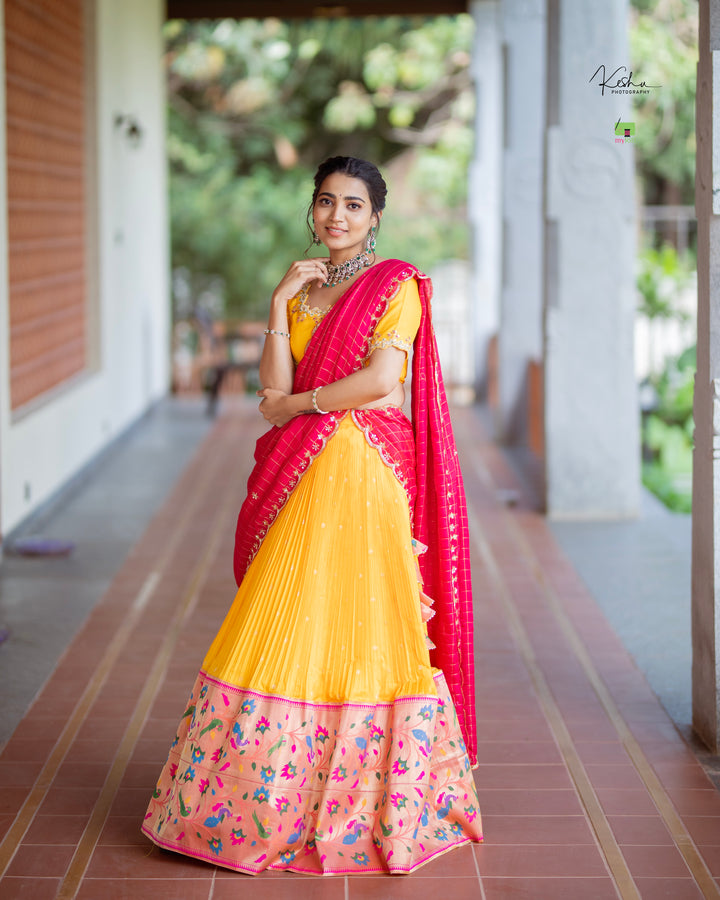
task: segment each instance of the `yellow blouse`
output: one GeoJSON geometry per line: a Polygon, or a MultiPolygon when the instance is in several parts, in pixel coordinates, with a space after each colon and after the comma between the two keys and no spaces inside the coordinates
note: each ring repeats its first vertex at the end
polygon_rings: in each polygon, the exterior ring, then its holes
{"type": "MultiPolygon", "coordinates": [[[[368,359],[374,350],[392,347],[402,350],[407,354],[400,380],[404,382],[407,372],[407,355],[411,348],[420,324],[421,306],[417,283],[413,278],[401,283],[395,296],[389,301],[386,311],[377,324],[369,346],[368,359]]],[[[301,360],[312,334],[328,310],[309,307],[307,303],[308,288],[306,287],[288,302],[288,317],[291,349],[296,365],[301,360]]]]}

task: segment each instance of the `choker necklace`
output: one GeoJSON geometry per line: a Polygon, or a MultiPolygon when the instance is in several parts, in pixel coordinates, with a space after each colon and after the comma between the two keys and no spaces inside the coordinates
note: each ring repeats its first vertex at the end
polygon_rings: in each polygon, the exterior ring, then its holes
{"type": "Polygon", "coordinates": [[[335,265],[327,262],[326,267],[328,271],[328,281],[324,283],[323,287],[331,287],[339,284],[347,280],[364,268],[369,267],[372,263],[374,255],[366,249],[354,257],[342,263],[335,265]]]}

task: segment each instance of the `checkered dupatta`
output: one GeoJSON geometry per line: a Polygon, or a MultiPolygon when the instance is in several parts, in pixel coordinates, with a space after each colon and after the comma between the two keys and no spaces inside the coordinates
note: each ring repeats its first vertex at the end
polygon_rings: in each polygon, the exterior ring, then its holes
{"type": "Polygon", "coordinates": [[[428,632],[436,647],[431,653],[431,662],[443,671],[455,705],[471,763],[477,764],[473,635],[473,612],[467,512],[464,488],[442,376],[436,339],[432,323],[430,304],[433,289],[428,278],[418,278],[423,311],[420,327],[414,343],[412,386],[412,415],[415,438],[417,496],[414,513],[414,537],[429,548],[419,559],[425,593],[434,599],[435,616],[428,622],[428,632]]]}
{"type": "MultiPolygon", "coordinates": [[[[465,499],[430,315],[431,282],[412,265],[396,260],[387,260],[372,267],[345,292],[319,324],[296,371],[293,391],[298,394],[333,382],[362,368],[373,332],[401,281],[417,278],[423,311],[414,349],[412,389],[414,440],[408,420],[399,412],[354,411],[355,420],[404,485],[414,516],[414,536],[430,549],[419,559],[426,594],[434,598],[436,615],[429,623],[430,635],[437,647],[432,653],[433,663],[443,670],[456,707],[472,764],[476,762],[472,633],[472,608],[465,499]]],[[[266,533],[305,471],[335,432],[347,410],[319,415],[301,415],[263,435],[256,444],[255,465],[248,482],[248,494],[239,514],[235,540],[234,571],[239,586],[266,533]]]]}

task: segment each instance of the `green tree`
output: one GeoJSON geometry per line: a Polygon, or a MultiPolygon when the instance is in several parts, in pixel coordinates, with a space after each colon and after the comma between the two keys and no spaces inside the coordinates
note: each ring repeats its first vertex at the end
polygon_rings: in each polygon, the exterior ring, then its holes
{"type": "Polygon", "coordinates": [[[695,88],[698,53],[698,0],[632,0],[630,42],[633,69],[647,84],[660,85],[649,92],[632,98],[634,102],[636,162],[645,203],[692,203],[694,199],[695,147],[695,88]]]}
{"type": "Polygon", "coordinates": [[[380,235],[382,255],[407,256],[426,269],[442,258],[467,255],[467,227],[465,223],[466,170],[472,147],[473,97],[469,73],[472,21],[468,16],[427,18],[389,17],[366,19],[309,20],[171,21],[166,26],[172,249],[173,268],[182,275],[191,296],[197,298],[210,282],[221,291],[227,314],[262,315],[269,293],[289,261],[302,253],[308,242],[304,223],[314,169],[320,160],[334,154],[363,156],[382,166],[390,186],[389,208],[380,235]]]}

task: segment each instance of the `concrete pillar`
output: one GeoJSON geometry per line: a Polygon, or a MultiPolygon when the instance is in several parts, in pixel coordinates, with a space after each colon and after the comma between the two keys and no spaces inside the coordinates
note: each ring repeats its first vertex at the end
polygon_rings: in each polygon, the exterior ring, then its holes
{"type": "Polygon", "coordinates": [[[543,347],[542,326],[543,155],[545,116],[545,67],[546,63],[545,0],[504,0],[502,8],[503,58],[504,79],[503,178],[502,209],[503,216],[501,305],[498,350],[498,402],[496,427],[501,440],[510,443],[527,443],[527,370],[529,360],[541,361],[543,347]]]}
{"type": "Polygon", "coordinates": [[[473,274],[471,288],[474,316],[476,367],[476,387],[480,395],[485,395],[489,340],[498,331],[500,282],[502,142],[502,61],[500,41],[500,0],[471,0],[470,9],[476,27],[472,66],[477,102],[475,130],[475,155],[470,167],[468,215],[472,233],[473,274]]]}
{"type": "Polygon", "coordinates": [[[714,753],[720,752],[720,665],[718,652],[720,623],[720,0],[700,0],[699,58],[696,103],[697,158],[696,165],[696,210],[698,222],[698,311],[697,368],[694,397],[695,432],[693,466],[692,566],[693,724],[698,735],[714,753]]]}
{"type": "Polygon", "coordinates": [[[633,366],[633,340],[635,305],[634,272],[634,188],[632,144],[615,142],[615,123],[631,119],[631,96],[611,92],[590,81],[596,67],[605,63],[608,77],[619,66],[630,65],[627,42],[627,0],[547,0],[547,124],[545,178],[544,273],[545,338],[544,355],[545,396],[546,502],[548,515],[555,518],[622,517],[637,515],[639,503],[639,417],[633,366]]]}

